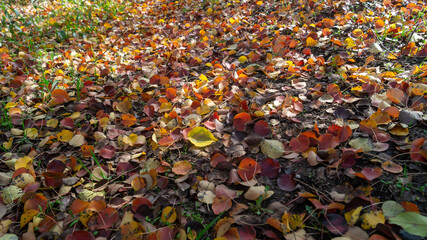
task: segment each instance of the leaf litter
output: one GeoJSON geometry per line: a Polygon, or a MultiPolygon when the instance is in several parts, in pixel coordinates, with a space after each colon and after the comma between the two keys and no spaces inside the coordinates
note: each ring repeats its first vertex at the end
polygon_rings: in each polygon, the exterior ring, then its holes
{"type": "Polygon", "coordinates": [[[427,55],[425,16],[427,7],[422,1],[345,1],[120,1],[99,0],[93,1],[40,1],[30,4],[1,2],[0,63],[0,158],[0,237],[7,239],[34,239],[42,237],[69,239],[121,238],[126,239],[316,239],[321,237],[333,239],[394,239],[410,235],[414,240],[425,237],[427,141],[425,105],[427,66],[424,61],[427,55]]]}

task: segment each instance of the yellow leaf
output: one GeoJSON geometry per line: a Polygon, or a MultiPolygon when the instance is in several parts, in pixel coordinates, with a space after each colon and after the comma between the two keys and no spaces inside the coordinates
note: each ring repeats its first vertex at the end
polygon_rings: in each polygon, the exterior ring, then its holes
{"type": "Polygon", "coordinates": [[[354,225],[357,221],[359,219],[360,213],[363,207],[361,206],[359,206],[359,207],[350,211],[345,213],[345,218],[347,222],[350,226],[354,226],[354,225]]]}
{"type": "Polygon", "coordinates": [[[376,228],[377,224],[381,223],[383,224],[385,223],[385,219],[384,215],[380,212],[376,211],[378,212],[372,212],[366,213],[361,216],[362,222],[361,227],[365,230],[373,229],[376,228]]]}
{"type": "Polygon", "coordinates": [[[298,215],[299,214],[294,214],[290,217],[289,222],[290,227],[292,230],[296,230],[299,226],[299,228],[303,228],[306,226],[303,224],[304,220],[305,213],[302,214],[298,215]]]}
{"type": "Polygon", "coordinates": [[[104,27],[108,29],[113,27],[112,26],[112,25],[107,22],[107,23],[104,24],[104,27]]]}
{"type": "Polygon", "coordinates": [[[24,168],[28,169],[31,164],[32,166],[33,161],[31,160],[33,159],[27,156],[25,156],[25,157],[17,159],[15,163],[15,170],[19,169],[20,168],[24,168]]]}
{"type": "Polygon", "coordinates": [[[138,138],[138,135],[134,134],[131,134],[131,135],[123,137],[123,142],[130,146],[134,146],[138,138]]]}
{"type": "Polygon", "coordinates": [[[394,54],[390,53],[389,54],[387,58],[391,60],[396,60],[397,58],[394,54]]]}
{"type": "Polygon", "coordinates": [[[123,240],[142,239],[143,233],[144,235],[145,230],[143,226],[137,222],[132,220],[123,224],[122,223],[120,227],[121,229],[121,236],[123,240]]]}
{"type": "Polygon", "coordinates": [[[27,138],[31,139],[35,139],[38,135],[38,130],[35,128],[28,128],[24,130],[24,133],[27,138]]]}
{"type": "Polygon", "coordinates": [[[310,37],[309,36],[306,40],[306,45],[310,47],[316,46],[317,45],[317,41],[314,39],[310,37]]]}
{"type": "Polygon", "coordinates": [[[204,147],[209,145],[218,140],[213,135],[209,130],[203,127],[194,127],[188,134],[188,138],[192,144],[193,143],[196,147],[204,147]]]}
{"type": "Polygon", "coordinates": [[[62,142],[66,142],[70,141],[73,137],[73,133],[71,131],[67,130],[62,130],[61,132],[57,134],[57,136],[58,140],[62,142]]]}
{"type": "Polygon", "coordinates": [[[34,176],[28,173],[23,173],[17,176],[13,179],[12,184],[13,184],[22,189],[29,184],[31,184],[35,182],[34,176]]]}
{"type": "Polygon", "coordinates": [[[201,74],[199,77],[200,80],[204,81],[208,81],[208,79],[205,75],[201,74]]]}
{"type": "Polygon", "coordinates": [[[28,210],[21,215],[20,223],[20,227],[23,228],[28,222],[32,221],[33,217],[37,215],[39,212],[40,211],[33,209],[29,209],[31,210],[28,210]]]}
{"type": "Polygon", "coordinates": [[[167,222],[171,224],[176,221],[177,215],[175,209],[169,206],[163,209],[161,217],[161,220],[166,223],[167,222]]]}
{"type": "Polygon", "coordinates": [[[208,8],[207,10],[207,14],[210,15],[212,14],[213,10],[212,8],[208,8]]]}
{"type": "Polygon", "coordinates": [[[243,56],[239,57],[238,61],[241,63],[243,63],[247,61],[248,60],[246,56],[243,56]]]}
{"type": "Polygon", "coordinates": [[[17,104],[13,102],[8,102],[5,106],[4,108],[6,109],[11,108],[16,106],[17,104]]]}
{"type": "Polygon", "coordinates": [[[88,227],[88,224],[87,224],[89,220],[92,216],[93,214],[94,216],[94,212],[89,212],[87,213],[82,213],[79,218],[82,223],[85,227],[88,227]]]}
{"type": "Polygon", "coordinates": [[[51,119],[46,122],[48,128],[49,127],[56,128],[58,124],[58,120],[56,119],[51,119]]]}
{"type": "Polygon", "coordinates": [[[346,40],[344,41],[347,46],[347,49],[350,49],[356,46],[356,45],[352,39],[350,38],[346,38],[348,39],[344,39],[346,40]]]}
{"type": "Polygon", "coordinates": [[[7,150],[9,150],[11,148],[13,141],[13,137],[10,137],[8,141],[3,143],[3,148],[7,150]]]}

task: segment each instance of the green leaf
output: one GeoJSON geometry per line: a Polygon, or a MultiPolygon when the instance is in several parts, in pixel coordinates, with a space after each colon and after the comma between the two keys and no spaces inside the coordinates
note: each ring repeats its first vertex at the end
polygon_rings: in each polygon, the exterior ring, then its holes
{"type": "Polygon", "coordinates": [[[385,217],[389,218],[394,217],[401,213],[405,211],[403,207],[398,203],[394,201],[387,201],[382,204],[382,209],[385,217]]]}
{"type": "Polygon", "coordinates": [[[404,212],[399,214],[395,217],[389,219],[389,222],[400,226],[406,231],[411,234],[423,237],[427,237],[427,217],[423,216],[418,213],[412,212],[404,212]]]}
{"type": "Polygon", "coordinates": [[[218,140],[213,135],[209,130],[203,127],[194,127],[188,134],[188,138],[192,144],[193,143],[196,147],[204,147],[209,145],[218,140]]]}

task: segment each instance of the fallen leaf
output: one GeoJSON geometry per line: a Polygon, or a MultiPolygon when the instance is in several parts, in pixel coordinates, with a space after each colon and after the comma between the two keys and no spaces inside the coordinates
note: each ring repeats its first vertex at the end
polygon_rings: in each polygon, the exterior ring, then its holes
{"type": "Polygon", "coordinates": [[[380,223],[384,224],[385,222],[385,218],[382,212],[376,211],[377,212],[372,212],[366,213],[361,216],[361,220],[362,222],[361,227],[365,230],[373,229],[380,223]]]}
{"type": "Polygon", "coordinates": [[[197,147],[205,147],[209,145],[218,140],[213,135],[209,130],[203,127],[194,127],[188,134],[188,136],[187,136],[191,143],[192,143],[197,147]]]}
{"type": "Polygon", "coordinates": [[[422,237],[427,237],[427,217],[414,212],[404,212],[400,213],[395,217],[389,219],[390,224],[395,224],[400,226],[406,231],[411,234],[416,235],[422,237]]]}
{"type": "Polygon", "coordinates": [[[247,181],[252,180],[255,176],[257,174],[261,172],[260,166],[254,159],[250,158],[244,158],[240,163],[237,172],[240,177],[243,181],[247,181]]]}
{"type": "Polygon", "coordinates": [[[356,208],[351,210],[351,211],[345,213],[345,218],[349,226],[354,226],[358,219],[359,219],[361,211],[363,208],[364,207],[360,206],[356,208]]]}
{"type": "Polygon", "coordinates": [[[402,205],[394,201],[390,200],[385,202],[382,205],[382,210],[385,217],[388,218],[394,217],[403,212],[406,210],[402,207],[402,205]]]}
{"type": "Polygon", "coordinates": [[[77,134],[75,135],[70,139],[68,143],[72,146],[76,147],[80,147],[81,146],[85,143],[85,139],[83,135],[77,134]]]}
{"type": "Polygon", "coordinates": [[[212,209],[214,213],[215,214],[217,215],[221,213],[230,209],[232,205],[232,203],[231,199],[227,196],[216,196],[212,204],[212,209]]]}
{"type": "Polygon", "coordinates": [[[177,214],[176,213],[175,208],[168,206],[162,210],[161,219],[163,222],[171,224],[175,222],[177,218],[177,214]]]}
{"type": "Polygon", "coordinates": [[[243,112],[235,115],[233,119],[233,127],[235,127],[237,131],[244,131],[245,129],[246,124],[251,121],[251,117],[250,114],[246,113],[247,112],[243,112]]]}
{"type": "Polygon", "coordinates": [[[185,175],[192,170],[192,166],[190,162],[186,160],[184,161],[180,161],[176,162],[173,166],[172,171],[173,172],[178,175],[185,175]]]}
{"type": "Polygon", "coordinates": [[[283,174],[279,176],[277,180],[277,183],[280,189],[286,191],[290,192],[295,190],[296,188],[296,180],[294,179],[295,175],[296,174],[283,174]]]}
{"type": "Polygon", "coordinates": [[[283,145],[280,141],[276,140],[264,139],[261,144],[261,151],[267,156],[271,158],[280,158],[285,152],[283,145]]]}

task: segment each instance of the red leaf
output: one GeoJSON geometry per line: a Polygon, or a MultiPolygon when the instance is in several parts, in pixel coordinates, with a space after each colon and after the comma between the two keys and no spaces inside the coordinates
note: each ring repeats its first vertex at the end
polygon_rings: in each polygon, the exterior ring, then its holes
{"type": "Polygon", "coordinates": [[[280,164],[278,160],[270,158],[267,158],[263,160],[260,165],[261,169],[261,174],[262,176],[266,176],[270,178],[277,178],[279,175],[280,168],[280,164]]]}
{"type": "Polygon", "coordinates": [[[100,150],[99,155],[104,158],[109,159],[110,159],[115,155],[115,151],[116,151],[114,146],[110,145],[108,145],[106,146],[100,150]]]}
{"type": "Polygon", "coordinates": [[[245,125],[252,120],[250,114],[246,113],[247,112],[243,112],[238,114],[234,117],[233,123],[233,127],[235,127],[237,131],[244,131],[245,129],[245,125]]]}
{"type": "Polygon", "coordinates": [[[294,178],[295,176],[295,174],[283,174],[277,179],[277,183],[280,189],[290,192],[295,190],[296,188],[296,182],[294,178]]]}
{"type": "Polygon", "coordinates": [[[152,105],[145,105],[144,107],[144,111],[151,119],[154,116],[155,112],[154,106],[152,105]]]}
{"type": "Polygon", "coordinates": [[[242,225],[244,226],[239,226],[237,230],[238,230],[238,232],[240,239],[251,240],[255,240],[256,238],[256,232],[254,227],[249,225],[242,225]]]}
{"type": "Polygon", "coordinates": [[[338,214],[327,214],[324,220],[322,220],[323,225],[325,225],[331,233],[335,234],[336,235],[343,235],[348,229],[349,228],[344,217],[338,214]]]}
{"type": "Polygon", "coordinates": [[[238,174],[242,180],[247,181],[252,180],[256,174],[261,172],[259,164],[253,159],[251,158],[245,158],[240,162],[239,167],[237,171],[238,174]]]}
{"type": "Polygon", "coordinates": [[[149,207],[149,208],[153,207],[152,203],[146,198],[144,197],[140,197],[135,199],[132,201],[132,208],[133,212],[136,212],[139,207],[143,205],[145,205],[149,207]]]}
{"type": "Polygon", "coordinates": [[[97,217],[98,227],[98,228],[103,229],[107,229],[112,227],[119,219],[119,213],[115,209],[111,207],[107,207],[104,211],[100,212],[97,217]]]}
{"type": "Polygon", "coordinates": [[[72,118],[68,117],[66,118],[61,121],[61,127],[69,129],[74,129],[74,120],[72,118]]]}
{"type": "Polygon", "coordinates": [[[91,233],[87,231],[81,230],[77,230],[67,236],[66,240],[95,240],[95,238],[92,233],[91,233]]]}
{"type": "Polygon", "coordinates": [[[47,199],[42,193],[38,193],[34,195],[33,198],[29,199],[25,202],[24,208],[24,212],[31,209],[35,210],[39,210],[46,211],[47,207],[47,199]]]}
{"type": "Polygon", "coordinates": [[[364,167],[361,172],[366,180],[371,181],[377,178],[382,175],[383,169],[379,167],[372,168],[368,167],[364,167]]]}
{"type": "Polygon", "coordinates": [[[48,172],[57,173],[63,173],[66,167],[65,163],[59,160],[52,160],[47,166],[47,168],[46,168],[48,172]]]}
{"type": "Polygon", "coordinates": [[[326,150],[331,148],[335,148],[338,144],[339,146],[339,139],[333,135],[328,133],[321,135],[318,140],[319,140],[318,147],[319,150],[326,150]]]}
{"type": "Polygon", "coordinates": [[[269,126],[267,122],[263,120],[260,120],[256,122],[254,126],[254,132],[259,135],[261,136],[265,136],[269,135],[271,131],[270,130],[269,126]]]}
{"type": "Polygon", "coordinates": [[[308,138],[306,136],[302,135],[299,136],[295,138],[292,138],[289,144],[290,148],[291,146],[292,151],[297,152],[302,152],[306,151],[309,147],[310,146],[310,142],[308,138]]]}
{"type": "Polygon", "coordinates": [[[156,233],[156,238],[153,239],[160,240],[169,240],[174,239],[175,233],[174,234],[173,229],[166,227],[162,228],[160,228],[156,233]]]}
{"type": "Polygon", "coordinates": [[[219,163],[227,161],[226,156],[223,154],[219,152],[217,152],[212,155],[211,154],[211,159],[210,164],[212,167],[216,167],[219,163]]]}

